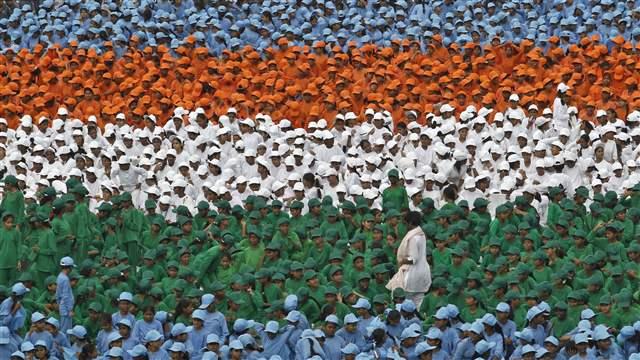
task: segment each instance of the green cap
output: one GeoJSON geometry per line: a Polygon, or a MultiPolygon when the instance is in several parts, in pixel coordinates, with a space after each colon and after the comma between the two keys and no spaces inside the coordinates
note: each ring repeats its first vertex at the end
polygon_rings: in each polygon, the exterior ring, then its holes
{"type": "Polygon", "coordinates": [[[373,297],[373,304],[385,304],[389,302],[388,298],[386,294],[378,294],[373,297]]]}
{"type": "Polygon", "coordinates": [[[555,304],[553,308],[555,309],[553,310],[559,310],[564,311],[568,310],[568,306],[566,302],[560,301],[555,304]]]}
{"type": "Polygon", "coordinates": [[[16,186],[18,181],[17,179],[14,175],[8,175],[1,181],[7,184],[16,186]]]}
{"type": "Polygon", "coordinates": [[[475,299],[478,301],[480,301],[481,297],[480,292],[474,289],[470,290],[465,293],[465,297],[468,298],[470,297],[475,299]]]}
{"type": "Polygon", "coordinates": [[[388,171],[387,176],[389,177],[393,177],[397,178],[399,177],[399,173],[397,169],[392,169],[388,171]]]}
{"type": "Polygon", "coordinates": [[[328,207],[330,208],[327,208],[325,213],[327,217],[337,217],[339,214],[339,212],[337,208],[333,207],[328,207]]]}
{"type": "Polygon", "coordinates": [[[343,209],[352,211],[356,211],[356,207],[354,203],[348,200],[346,200],[339,206],[343,209]]]}
{"type": "Polygon", "coordinates": [[[88,310],[91,310],[99,313],[103,311],[103,305],[98,302],[91,302],[89,305],[88,310]]]}
{"type": "Polygon", "coordinates": [[[400,217],[401,215],[399,211],[395,209],[391,208],[393,209],[389,209],[386,214],[386,218],[388,219],[396,217],[400,217]]]}
{"type": "Polygon", "coordinates": [[[228,301],[238,305],[244,305],[245,303],[244,299],[243,299],[241,294],[237,293],[232,293],[227,296],[228,301]]]}
{"type": "Polygon", "coordinates": [[[400,288],[397,288],[392,291],[394,300],[395,299],[398,298],[404,298],[406,297],[406,293],[404,289],[400,288]]]}
{"type": "MultiPolygon", "coordinates": [[[[61,209],[65,207],[66,203],[63,198],[58,198],[52,201],[52,205],[53,209],[57,210],[61,209]]],[[[106,204],[110,207],[110,204],[105,202],[98,206],[97,210],[100,211],[102,210],[101,207],[106,204]]]]}
{"type": "Polygon", "coordinates": [[[303,264],[297,261],[292,261],[289,267],[290,272],[291,271],[299,271],[304,270],[304,268],[303,264]]]}
{"type": "Polygon", "coordinates": [[[308,207],[310,208],[318,206],[321,206],[321,203],[320,199],[316,198],[315,198],[308,200],[308,207]]]}
{"type": "Polygon", "coordinates": [[[458,246],[457,246],[450,250],[452,255],[461,257],[464,256],[465,251],[464,250],[462,247],[458,246]]]}
{"type": "Polygon", "coordinates": [[[374,274],[381,274],[388,273],[389,271],[389,270],[385,264],[378,264],[372,268],[374,274]]]}
{"type": "MultiPolygon", "coordinates": [[[[72,188],[70,192],[78,195],[85,196],[89,193],[87,189],[82,185],[76,185],[76,186],[72,188]]],[[[126,192],[125,194],[127,194],[126,192]]]]}
{"type": "Polygon", "coordinates": [[[356,281],[359,282],[363,280],[369,280],[371,279],[370,275],[366,272],[359,272],[356,277],[356,281]]]}
{"type": "Polygon", "coordinates": [[[589,191],[586,187],[582,186],[580,186],[575,189],[575,194],[588,199],[589,197],[589,191]]]}
{"type": "Polygon", "coordinates": [[[473,206],[475,208],[480,208],[488,206],[489,202],[487,199],[481,197],[474,199],[473,206]]]}
{"type": "Polygon", "coordinates": [[[481,273],[476,271],[471,271],[467,277],[468,280],[473,280],[482,281],[483,279],[483,277],[481,273]]]}
{"type": "Polygon", "coordinates": [[[220,291],[226,289],[226,287],[222,282],[218,281],[214,281],[211,285],[210,284],[209,291],[214,292],[220,291]]]}
{"type": "Polygon", "coordinates": [[[313,270],[309,270],[305,272],[303,277],[304,281],[306,281],[310,280],[314,278],[317,278],[318,274],[313,270]]]}
{"type": "Polygon", "coordinates": [[[302,202],[295,200],[297,201],[293,201],[289,206],[290,209],[301,209],[305,206],[304,205],[302,202]]]}
{"type": "Polygon", "coordinates": [[[144,208],[147,209],[154,209],[156,208],[156,204],[155,200],[145,200],[144,204],[144,208]]]}
{"type": "Polygon", "coordinates": [[[611,296],[608,294],[604,294],[606,295],[601,296],[599,302],[599,304],[606,305],[610,305],[612,302],[611,296]]]}
{"type": "Polygon", "coordinates": [[[218,200],[216,204],[216,206],[220,209],[229,209],[231,208],[230,203],[226,200],[218,200]]]}
{"type": "MultiPolygon", "coordinates": [[[[433,199],[426,197],[426,199],[425,197],[420,205],[420,208],[421,210],[432,209],[435,207],[435,203],[433,199]]],[[[475,207],[475,202],[474,205],[475,207]]]]}
{"type": "Polygon", "coordinates": [[[338,289],[333,286],[326,286],[324,290],[324,294],[325,296],[330,295],[337,295],[338,293],[338,289]]]}

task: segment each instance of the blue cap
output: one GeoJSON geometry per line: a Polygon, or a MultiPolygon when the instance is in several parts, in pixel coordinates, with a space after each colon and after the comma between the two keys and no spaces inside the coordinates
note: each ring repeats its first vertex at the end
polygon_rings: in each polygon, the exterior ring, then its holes
{"type": "Polygon", "coordinates": [[[342,353],[346,355],[355,355],[359,353],[359,349],[358,348],[355,344],[351,343],[346,344],[341,350],[342,353]]]}
{"type": "Polygon", "coordinates": [[[147,350],[146,347],[140,344],[136,345],[132,348],[133,349],[127,350],[127,352],[130,356],[135,357],[142,356],[147,354],[147,350]]]}
{"type": "Polygon", "coordinates": [[[344,318],[344,324],[351,324],[356,323],[359,321],[357,317],[353,314],[349,313],[351,314],[347,314],[344,318]]]}

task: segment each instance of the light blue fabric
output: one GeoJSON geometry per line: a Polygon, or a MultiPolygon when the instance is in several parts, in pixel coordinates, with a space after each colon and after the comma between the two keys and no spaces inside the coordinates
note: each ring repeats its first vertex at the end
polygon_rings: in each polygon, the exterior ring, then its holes
{"type": "MultiPolygon", "coordinates": [[[[278,28],[282,35],[290,33],[297,37],[296,45],[304,44],[303,35],[313,34],[316,40],[333,42],[354,40],[360,44],[370,42],[380,45],[388,44],[393,38],[414,38],[420,42],[426,39],[417,35],[429,31],[442,32],[448,43],[469,41],[468,34],[477,30],[483,42],[491,41],[482,22],[488,20],[495,29],[494,33],[505,33],[501,40],[518,42],[525,38],[538,39],[570,32],[569,42],[578,41],[577,34],[591,35],[597,30],[603,37],[604,43],[610,45],[608,39],[619,34],[629,39],[640,23],[633,15],[635,8],[628,8],[630,2],[622,1],[607,5],[609,0],[602,0],[594,4],[586,0],[576,0],[570,5],[560,2],[542,2],[538,4],[532,1],[508,2],[498,8],[493,3],[483,6],[464,0],[453,0],[449,6],[440,1],[406,1],[392,2],[390,6],[380,6],[375,2],[348,1],[343,11],[328,1],[324,9],[314,7],[312,3],[304,2],[298,4],[283,0],[216,8],[196,9],[192,0],[182,1],[178,6],[168,1],[145,2],[138,8],[132,5],[120,6],[113,0],[98,3],[67,0],[55,10],[50,0],[37,9],[15,9],[2,24],[12,43],[6,44],[5,49],[13,45],[30,49],[39,41],[49,44],[67,45],[71,39],[76,39],[85,49],[92,46],[103,47],[102,33],[111,38],[122,35],[127,41],[134,33],[141,38],[140,47],[163,44],[169,46],[174,40],[181,45],[187,36],[199,32],[197,46],[209,46],[215,56],[227,48],[250,45],[256,48],[265,48],[264,42],[277,40],[269,37],[278,28]],[[214,34],[220,30],[227,36],[221,43],[213,44],[214,34]],[[76,5],[93,15],[85,20],[80,18],[82,12],[74,9],[76,5]],[[258,30],[263,27],[269,30],[264,37],[258,30]],[[147,7],[151,16],[147,18],[142,15],[147,7]],[[110,11],[110,16],[104,13],[103,9],[110,11]],[[605,6],[611,6],[611,10],[605,11],[605,6]],[[90,38],[86,34],[99,35],[90,38]]],[[[114,46],[115,53],[121,54],[127,43],[114,46]]]]}

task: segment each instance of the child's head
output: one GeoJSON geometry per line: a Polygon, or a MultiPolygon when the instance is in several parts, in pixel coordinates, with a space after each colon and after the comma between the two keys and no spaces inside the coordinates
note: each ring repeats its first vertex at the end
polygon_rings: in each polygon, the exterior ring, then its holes
{"type": "Polygon", "coordinates": [[[113,328],[111,315],[107,313],[103,313],[100,317],[100,326],[102,330],[107,331],[111,331],[113,328]]]}
{"type": "Polygon", "coordinates": [[[15,217],[11,214],[5,214],[2,218],[3,225],[5,229],[9,230],[13,228],[14,224],[15,217]]]}
{"type": "Polygon", "coordinates": [[[155,316],[155,308],[152,306],[146,306],[143,310],[143,318],[145,322],[152,322],[155,316]]]}
{"type": "Polygon", "coordinates": [[[227,253],[224,253],[221,258],[220,263],[221,267],[225,268],[229,268],[231,266],[232,262],[232,258],[231,254],[227,253]]]}

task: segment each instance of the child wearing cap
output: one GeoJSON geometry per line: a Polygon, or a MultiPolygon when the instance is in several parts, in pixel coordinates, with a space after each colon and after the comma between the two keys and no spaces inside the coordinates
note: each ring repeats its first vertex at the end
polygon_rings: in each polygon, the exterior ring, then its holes
{"type": "Polygon", "coordinates": [[[0,204],[0,209],[3,214],[7,213],[14,215],[15,223],[19,225],[23,223],[25,211],[24,196],[22,191],[18,187],[18,181],[16,177],[12,175],[8,175],[3,179],[4,187],[3,198],[0,204]]]}
{"type": "Polygon", "coordinates": [[[32,343],[35,344],[39,341],[43,341],[47,344],[47,348],[51,350],[53,343],[53,336],[46,329],[46,317],[42,314],[38,312],[34,312],[31,317],[31,327],[25,338],[32,343]]]}
{"type": "Polygon", "coordinates": [[[56,282],[56,298],[61,319],[60,320],[60,331],[65,332],[72,327],[72,319],[74,315],[73,309],[75,304],[75,300],[73,295],[71,282],[69,276],[75,264],[72,258],[68,257],[65,257],[60,260],[60,265],[61,269],[56,282]]]}
{"type": "MultiPolygon", "coordinates": [[[[16,272],[20,264],[22,250],[19,230],[15,228],[16,220],[16,216],[8,210],[2,213],[2,226],[0,229],[0,284],[9,284],[16,279],[16,272]]],[[[16,195],[8,194],[10,198],[16,198],[16,195]]],[[[22,195],[21,191],[14,191],[16,192],[22,195]]],[[[15,205],[6,205],[13,208],[15,205]]],[[[4,204],[6,197],[2,198],[4,204]]]]}

